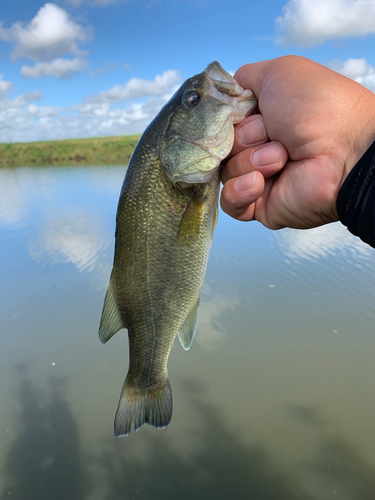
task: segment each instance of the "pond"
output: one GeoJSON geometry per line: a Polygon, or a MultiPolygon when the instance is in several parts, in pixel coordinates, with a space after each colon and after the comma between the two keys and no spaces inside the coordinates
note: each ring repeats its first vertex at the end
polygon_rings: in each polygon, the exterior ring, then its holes
{"type": "Polygon", "coordinates": [[[113,435],[113,419],[128,364],[127,331],[120,331],[104,346],[98,340],[98,325],[112,265],[116,207],[126,167],[120,166],[96,167],[57,167],[0,169],[0,273],[1,277],[0,422],[0,498],[26,500],[136,500],[219,500],[223,499],[282,500],[369,500],[375,498],[375,250],[361,243],[339,223],[308,231],[269,231],[257,223],[240,223],[220,213],[201,296],[196,337],[190,350],[186,353],[176,339],[168,364],[174,399],[173,420],[164,431],[147,426],[118,440],[113,435]]]}

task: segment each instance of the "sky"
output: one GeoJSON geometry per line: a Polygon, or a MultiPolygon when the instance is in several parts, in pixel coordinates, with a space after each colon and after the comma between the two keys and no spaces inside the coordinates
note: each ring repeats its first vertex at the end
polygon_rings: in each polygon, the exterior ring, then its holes
{"type": "Polygon", "coordinates": [[[291,54],[301,55],[333,68],[375,91],[375,0],[273,0],[229,2],[222,0],[59,0],[48,2],[36,0],[0,0],[0,142],[18,142],[134,134],[141,133],[183,81],[201,71],[213,60],[218,60],[227,71],[234,72],[244,64],[291,54]]]}

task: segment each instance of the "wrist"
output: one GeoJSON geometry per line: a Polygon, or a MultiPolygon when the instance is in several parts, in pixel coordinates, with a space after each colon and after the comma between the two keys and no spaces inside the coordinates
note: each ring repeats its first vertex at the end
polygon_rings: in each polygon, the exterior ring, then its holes
{"type": "Polygon", "coordinates": [[[340,190],[337,201],[337,209],[339,217],[342,223],[347,226],[348,230],[353,234],[360,237],[364,242],[369,244],[375,248],[375,166],[375,141],[372,144],[357,163],[348,176],[340,190]]]}
{"type": "Polygon", "coordinates": [[[366,98],[361,103],[361,108],[359,113],[357,112],[357,121],[352,130],[351,142],[349,140],[347,146],[347,151],[343,174],[340,187],[341,187],[351,171],[375,140],[375,94],[365,89],[366,91],[366,98]]]}

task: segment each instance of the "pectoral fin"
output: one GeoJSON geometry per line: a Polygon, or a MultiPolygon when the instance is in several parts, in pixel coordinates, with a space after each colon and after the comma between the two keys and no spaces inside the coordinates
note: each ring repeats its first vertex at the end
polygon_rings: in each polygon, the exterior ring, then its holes
{"type": "Polygon", "coordinates": [[[205,198],[196,193],[194,193],[189,201],[184,214],[181,221],[178,233],[180,240],[191,242],[199,236],[201,230],[203,215],[204,217],[204,208],[205,198]]]}
{"type": "Polygon", "coordinates": [[[184,322],[179,331],[179,338],[182,346],[185,350],[189,350],[191,346],[194,336],[196,332],[197,324],[197,313],[200,300],[199,295],[196,301],[184,322]]]}
{"type": "Polygon", "coordinates": [[[99,337],[102,343],[106,343],[116,332],[126,327],[121,316],[118,306],[118,303],[113,282],[113,278],[111,275],[111,278],[106,295],[105,299],[100,323],[99,332],[99,337]]]}

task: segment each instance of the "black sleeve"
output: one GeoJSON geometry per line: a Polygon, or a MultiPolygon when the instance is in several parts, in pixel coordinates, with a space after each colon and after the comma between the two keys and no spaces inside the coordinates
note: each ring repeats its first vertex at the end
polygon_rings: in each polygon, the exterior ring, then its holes
{"type": "Polygon", "coordinates": [[[375,248],[375,141],[358,162],[349,174],[340,190],[337,201],[337,209],[340,221],[347,226],[349,231],[353,234],[360,237],[363,241],[375,248]]]}

